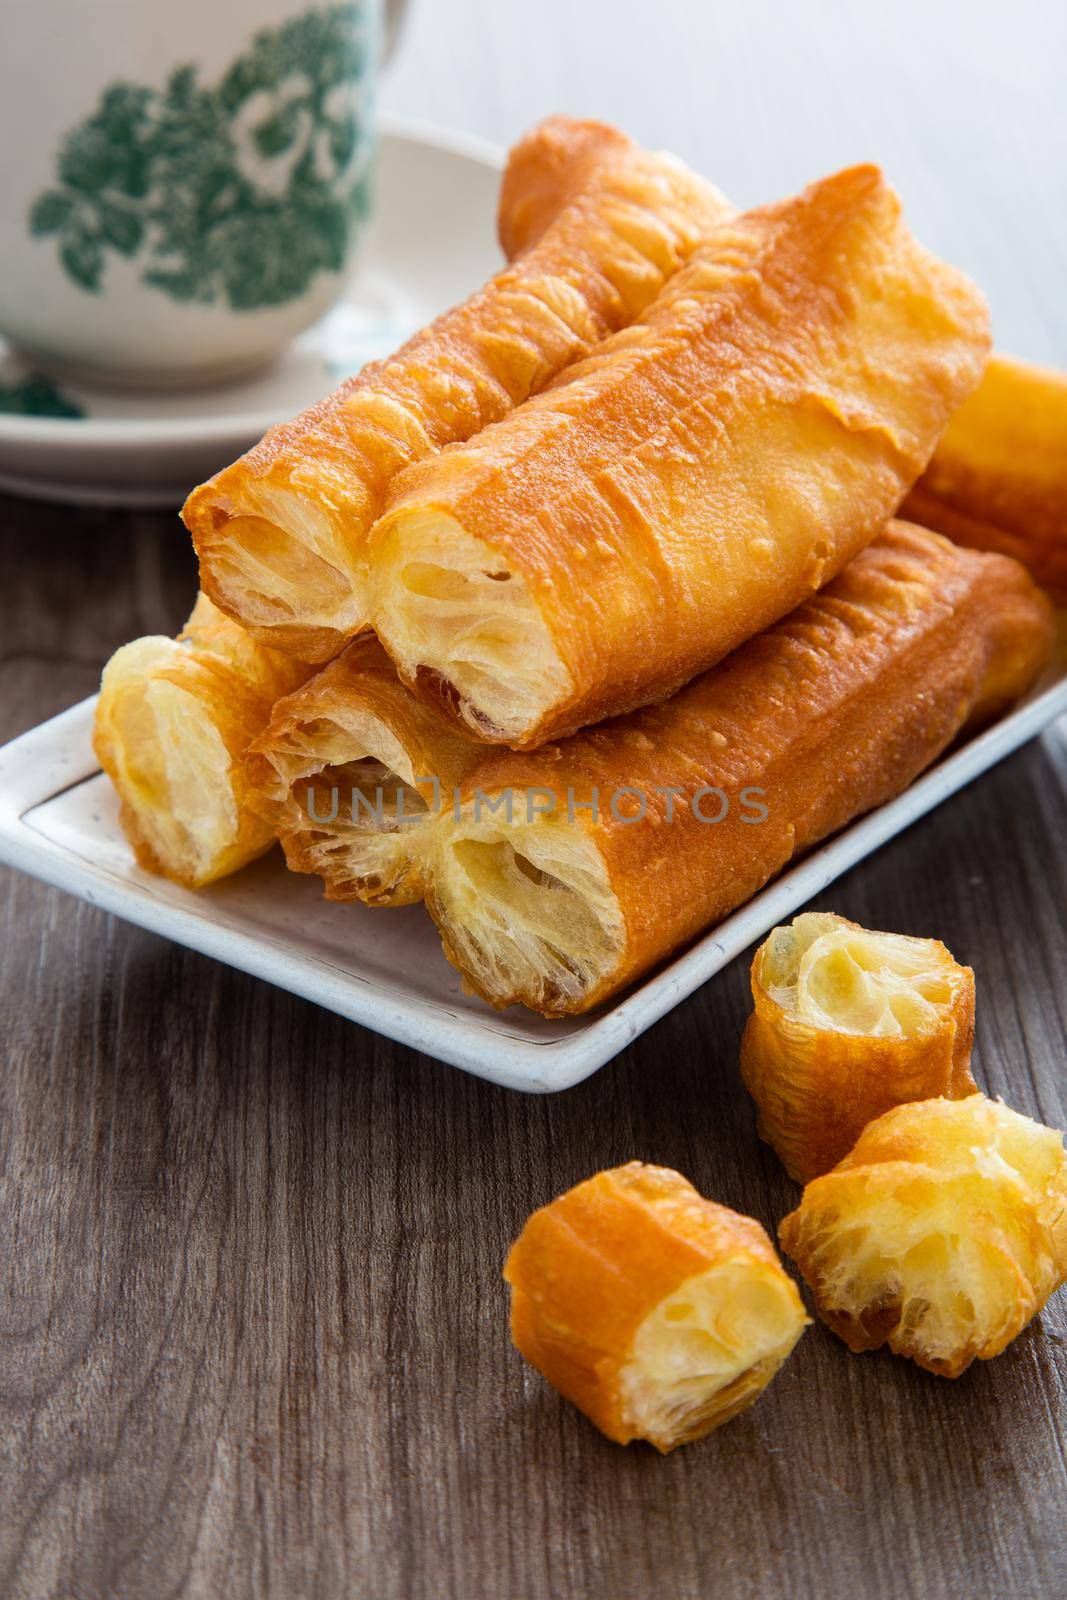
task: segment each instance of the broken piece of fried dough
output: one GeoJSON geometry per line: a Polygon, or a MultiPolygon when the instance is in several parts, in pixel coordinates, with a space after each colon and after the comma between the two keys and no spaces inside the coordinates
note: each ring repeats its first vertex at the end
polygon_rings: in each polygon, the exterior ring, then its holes
{"type": "Polygon", "coordinates": [[[512,1289],[511,1332],[518,1350],[607,1436],[620,1444],[645,1438],[663,1453],[704,1436],[756,1401],[788,1356],[808,1323],[798,1294],[760,1223],[702,1197],[684,1177],[669,1169],[632,1162],[586,1180],[532,1215],[510,1252],[504,1274],[512,1289]]]}
{"type": "Polygon", "coordinates": [[[751,984],[755,1007],[741,1043],[741,1075],[759,1110],[758,1129],[794,1178],[803,1183],[831,1168],[848,1154],[866,1124],[896,1104],[934,1097],[958,1098],[978,1092],[969,1067],[974,1028],[974,976],[937,940],[870,931],[831,913],[809,912],[772,931],[752,960],[751,984]]]}
{"type": "Polygon", "coordinates": [[[994,1358],[1018,1335],[1067,1276],[1067,1163],[1061,1134],[978,1094],[959,1100],[932,1099],[897,1107],[869,1124],[846,1159],[807,1186],[799,1206],[781,1223],[780,1240],[812,1289],[818,1313],[854,1352],[888,1346],[938,1375],[957,1378],[973,1360],[994,1358]]]}

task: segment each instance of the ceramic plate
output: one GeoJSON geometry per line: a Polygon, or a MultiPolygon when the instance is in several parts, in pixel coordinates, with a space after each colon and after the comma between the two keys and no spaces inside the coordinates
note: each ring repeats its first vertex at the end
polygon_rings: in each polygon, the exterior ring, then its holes
{"type": "Polygon", "coordinates": [[[583,1018],[548,1023],[517,1007],[500,1014],[461,992],[458,976],[443,958],[433,925],[421,906],[387,910],[326,904],[315,880],[287,872],[278,852],[199,894],[183,890],[138,869],[118,827],[116,798],[90,751],[93,699],[84,702],[0,749],[0,859],[139,925],[262,978],[443,1061],[512,1088],[535,1092],[565,1089],[590,1075],[777,923],[786,918],[850,867],[1067,711],[1067,672],[1060,667],[1020,708],[945,758],[901,797],[861,820],[781,877],[738,912],[615,1004],[583,1018]]]}
{"type": "Polygon", "coordinates": [[[379,149],[374,220],[361,255],[360,267],[341,305],[297,340],[269,370],[239,384],[160,395],[91,389],[75,382],[55,384],[26,372],[0,339],[0,395],[53,415],[14,415],[0,408],[0,487],[37,498],[109,505],[179,507],[189,488],[246,450],[273,423],[297,414],[370,360],[387,354],[445,307],[464,298],[502,262],[494,232],[501,153],[477,139],[385,118],[379,149]]]}

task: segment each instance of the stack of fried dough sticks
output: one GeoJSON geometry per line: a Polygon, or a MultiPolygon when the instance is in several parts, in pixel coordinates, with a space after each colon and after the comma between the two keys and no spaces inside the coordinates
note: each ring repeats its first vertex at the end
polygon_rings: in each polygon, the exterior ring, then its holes
{"type": "Polygon", "coordinates": [[[178,640],[139,640],[117,652],[104,673],[95,746],[121,797],[123,823],[141,865],[194,889],[236,870],[280,839],[290,868],[322,876],[328,897],[386,907],[423,899],[467,985],[497,1007],[519,1002],[550,1016],[582,1011],[602,1001],[754,893],[796,855],[902,790],[964,730],[993,717],[1029,688],[1050,655],[1052,596],[1067,597],[1067,380],[991,355],[987,308],[974,284],[914,241],[895,194],[874,166],[845,169],[785,201],[742,213],[680,163],[599,124],[550,118],[511,151],[502,185],[498,231],[508,264],[482,289],[191,493],[183,512],[200,558],[202,596],[178,640]]]}

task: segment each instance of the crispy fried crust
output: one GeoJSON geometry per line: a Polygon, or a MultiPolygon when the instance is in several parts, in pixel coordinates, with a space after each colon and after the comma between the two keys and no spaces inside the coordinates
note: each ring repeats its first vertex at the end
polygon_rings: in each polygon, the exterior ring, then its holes
{"type": "Polygon", "coordinates": [[[259,641],[309,660],[326,661],[368,622],[363,544],[394,473],[497,420],[611,332],[632,322],[692,250],[701,234],[728,209],[721,196],[670,158],[653,156],[605,125],[552,118],[523,139],[504,178],[500,231],[505,242],[523,253],[483,289],[421,331],[390,360],[372,364],[303,416],[270,431],[259,445],[191,494],[182,512],[201,560],[201,582],[206,592],[259,641]],[[551,176],[564,173],[553,212],[551,176]]]}
{"type": "Polygon", "coordinates": [[[966,726],[990,719],[1027,688],[1048,657],[1052,635],[1051,607],[1021,566],[1003,557],[962,550],[928,531],[895,522],[826,589],[667,702],[535,752],[489,757],[468,780],[460,818],[443,817],[428,902],[448,953],[474,990],[499,1007],[519,1001],[549,1016],[583,1011],[608,996],[749,898],[794,857],[856,817],[901,792],[966,726]],[[477,789],[498,800],[509,790],[516,798],[511,821],[502,810],[476,809],[477,789]],[[524,796],[548,790],[556,803],[531,818],[524,796]],[[585,809],[595,792],[600,802],[596,818],[585,809]]]}
{"type": "Polygon", "coordinates": [[[759,1110],[758,1133],[774,1148],[792,1177],[803,1183],[828,1170],[847,1155],[866,1124],[896,1104],[934,1097],[961,1098],[978,1091],[969,1068],[974,1029],[974,974],[957,963],[940,941],[870,931],[831,913],[804,913],[789,926],[774,929],[752,960],[751,985],[755,1007],[741,1043],[741,1075],[759,1110]]]}
{"type": "Polygon", "coordinates": [[[672,1170],[633,1162],[585,1181],[532,1215],[510,1253],[503,1273],[512,1290],[511,1332],[518,1350],[608,1437],[622,1444],[645,1437],[663,1453],[706,1434],[754,1402],[791,1351],[807,1322],[799,1297],[760,1223],[701,1197],[688,1181],[672,1170]]]}
{"type": "Polygon", "coordinates": [[[963,544],[1007,554],[1021,561],[1060,604],[1067,603],[1067,375],[996,354],[991,357],[981,384],[953,416],[924,475],[909,494],[902,514],[963,544]]]}
{"type": "Polygon", "coordinates": [[[547,390],[468,442],[406,471],[393,483],[387,511],[371,534],[376,629],[404,678],[480,738],[526,748],[667,695],[802,601],[876,535],[926,463],[950,414],[979,380],[988,349],[987,307],[972,283],[924,251],[907,232],[896,197],[875,168],[861,166],[816,184],[795,199],[721,223],[633,328],[616,335],[547,390]]]}
{"type": "Polygon", "coordinates": [[[781,1245],[794,1258],[812,1290],[819,1315],[856,1352],[884,1345],[942,1377],[958,1377],[974,1359],[988,1360],[1005,1350],[1067,1276],[1067,1162],[1060,1134],[978,1094],[961,1100],[932,1099],[895,1108],[868,1125],[849,1155],[830,1172],[808,1184],[798,1208],[780,1224],[781,1245]]]}
{"type": "Polygon", "coordinates": [[[356,640],[299,691],[276,704],[267,727],[249,748],[240,792],[245,802],[281,840],[291,870],[322,875],[327,899],[396,906],[422,898],[426,888],[430,849],[428,837],[438,811],[484,753],[483,747],[457,733],[401,684],[390,661],[372,635],[356,640]]]}
{"type": "Polygon", "coordinates": [[[510,263],[533,247],[564,211],[579,199],[612,160],[629,161],[635,145],[622,131],[600,121],[551,116],[536,124],[510,148],[502,179],[498,205],[497,232],[503,254],[510,263]]]}
{"type": "Polygon", "coordinates": [[[93,735],[94,752],[120,795],[120,822],[142,868],[194,889],[236,871],[268,848],[274,838],[270,828],[241,802],[235,788],[241,758],[250,741],[264,727],[275,701],[310,676],[311,667],[259,646],[201,595],[179,638],[145,637],[118,649],[104,670],[93,735]]]}

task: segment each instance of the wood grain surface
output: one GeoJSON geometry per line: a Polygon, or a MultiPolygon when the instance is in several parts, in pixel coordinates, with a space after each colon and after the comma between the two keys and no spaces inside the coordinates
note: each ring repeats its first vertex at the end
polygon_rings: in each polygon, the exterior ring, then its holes
{"type": "MultiPolygon", "coordinates": [[[[621,1600],[768,1597],[1024,1600],[1067,1595],[1066,1293],[1005,1354],[950,1385],[885,1354],[857,1357],[815,1326],[758,1405],[705,1442],[666,1457],[607,1443],[510,1350],[500,1265],[528,1211],[596,1169],[634,1156],[679,1167],[706,1193],[775,1226],[798,1192],[755,1135],[752,1108],[737,1079],[737,1045],[748,1007],[746,964],[738,961],[588,1083],[559,1097],[526,1098],[474,1080],[6,870],[0,888],[0,1594],[13,1600],[245,1600],[621,1600]]],[[[412,17],[390,100],[500,137],[551,106],[616,115],[645,139],[685,146],[740,200],[798,179],[856,154],[857,120],[889,133],[912,164],[899,178],[1013,315],[1022,352],[1067,361],[1063,110],[1050,101],[1053,8],[1006,7],[983,36],[984,9],[906,5],[892,13],[828,7],[662,8],[658,30],[692,24],[672,85],[661,31],[652,30],[647,96],[635,92],[653,6],[631,8],[642,24],[608,29],[606,5],[517,7],[423,2],[412,17]],[[907,60],[911,74],[890,126],[889,81],[907,60]],[[785,65],[807,66],[805,125],[785,65]],[[839,153],[829,133],[834,115],[847,124],[839,153]],[[828,26],[797,51],[814,15],[828,26]]],[[[819,902],[872,926],[938,936],[978,973],[977,1079],[1023,1112],[1065,1125],[1067,730],[1061,725],[855,870],[819,902]]],[[[0,499],[0,739],[6,740],[92,691],[106,655],[127,638],[180,624],[196,577],[175,517],[82,511],[0,499]]]]}

